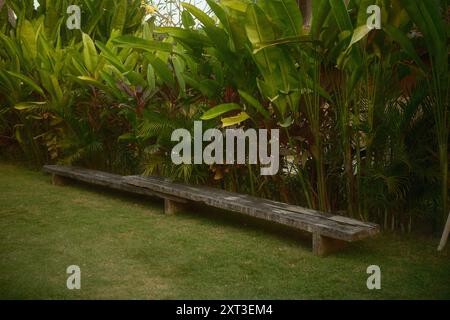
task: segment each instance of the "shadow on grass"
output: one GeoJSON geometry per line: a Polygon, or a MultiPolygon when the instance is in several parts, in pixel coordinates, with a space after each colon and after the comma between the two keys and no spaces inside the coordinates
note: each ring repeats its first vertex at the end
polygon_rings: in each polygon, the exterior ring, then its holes
{"type": "MultiPolygon", "coordinates": [[[[232,228],[236,230],[240,230],[257,234],[266,234],[284,242],[290,245],[295,245],[307,251],[312,251],[312,235],[307,232],[276,223],[234,212],[212,207],[199,203],[190,203],[186,206],[186,210],[181,213],[176,214],[177,218],[190,219],[198,221],[200,223],[212,226],[232,228]]],[[[113,198],[126,202],[130,202],[141,206],[159,210],[163,215],[164,205],[164,199],[155,197],[139,195],[129,192],[116,190],[106,187],[94,185],[72,179],[66,178],[67,186],[113,198]]],[[[47,183],[51,184],[50,175],[47,183]]],[[[347,247],[343,251],[347,251],[347,247]]]]}

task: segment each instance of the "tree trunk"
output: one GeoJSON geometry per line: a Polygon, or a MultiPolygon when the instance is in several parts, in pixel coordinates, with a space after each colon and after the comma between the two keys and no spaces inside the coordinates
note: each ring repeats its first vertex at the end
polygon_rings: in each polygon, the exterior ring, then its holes
{"type": "Polygon", "coordinates": [[[309,26],[311,25],[312,9],[312,0],[297,0],[299,6],[303,16],[305,26],[309,26]]]}

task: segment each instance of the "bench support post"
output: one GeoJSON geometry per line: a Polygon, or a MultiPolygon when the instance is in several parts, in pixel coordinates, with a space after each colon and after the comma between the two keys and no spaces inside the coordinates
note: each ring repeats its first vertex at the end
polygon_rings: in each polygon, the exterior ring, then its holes
{"type": "Polygon", "coordinates": [[[166,198],[164,200],[164,213],[169,215],[178,213],[182,211],[185,211],[185,205],[182,204],[184,203],[174,201],[166,198]]]}
{"type": "Polygon", "coordinates": [[[63,177],[56,174],[52,174],[52,184],[56,186],[63,186],[67,184],[67,179],[63,177]]]}
{"type": "Polygon", "coordinates": [[[313,247],[313,252],[315,255],[322,256],[326,255],[330,253],[335,252],[342,249],[348,244],[344,241],[327,237],[324,236],[317,232],[314,232],[313,235],[312,245],[313,247]]]}

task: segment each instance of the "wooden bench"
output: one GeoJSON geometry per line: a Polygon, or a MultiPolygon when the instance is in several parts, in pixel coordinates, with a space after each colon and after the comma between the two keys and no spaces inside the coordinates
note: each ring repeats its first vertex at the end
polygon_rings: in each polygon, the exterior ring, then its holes
{"type": "Polygon", "coordinates": [[[67,178],[128,192],[163,198],[165,202],[165,214],[171,214],[185,210],[185,205],[191,202],[207,204],[206,205],[231,211],[280,224],[312,233],[312,245],[314,254],[321,255],[340,249],[348,242],[357,241],[379,233],[379,225],[364,222],[341,216],[329,214],[301,207],[212,188],[175,183],[159,177],[123,176],[97,171],[65,166],[49,165],[43,168],[44,172],[52,174],[53,178],[53,183],[59,185],[64,183],[67,178]]]}

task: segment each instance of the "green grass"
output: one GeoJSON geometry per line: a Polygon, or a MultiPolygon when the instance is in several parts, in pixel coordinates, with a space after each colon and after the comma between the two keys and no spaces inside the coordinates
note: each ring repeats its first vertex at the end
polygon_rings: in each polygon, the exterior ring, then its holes
{"type": "Polygon", "coordinates": [[[0,299],[215,299],[385,299],[450,298],[450,249],[440,254],[435,250],[439,239],[394,235],[384,235],[351,245],[347,250],[325,258],[312,256],[309,242],[284,232],[263,228],[257,224],[210,212],[190,213],[168,216],[162,215],[162,204],[79,184],[61,187],[51,186],[49,176],[7,164],[0,164],[0,299]],[[371,264],[380,265],[382,273],[382,290],[369,291],[366,286],[367,268],[371,264]],[[67,290],[66,285],[66,268],[70,265],[79,265],[82,273],[81,290],[67,290]]]}

